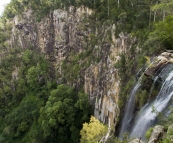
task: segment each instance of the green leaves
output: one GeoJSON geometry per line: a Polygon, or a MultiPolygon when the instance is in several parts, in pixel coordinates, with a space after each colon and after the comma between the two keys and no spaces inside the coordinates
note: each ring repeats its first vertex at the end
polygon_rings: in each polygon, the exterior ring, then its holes
{"type": "Polygon", "coordinates": [[[40,131],[41,129],[40,124],[38,124],[38,120],[40,113],[39,111],[41,106],[47,101],[49,91],[53,88],[52,87],[53,83],[49,80],[47,68],[47,62],[42,56],[37,53],[33,51],[14,48],[14,49],[10,50],[8,56],[2,58],[0,65],[0,104],[1,112],[0,112],[2,119],[1,123],[2,125],[0,131],[2,142],[12,142],[16,143],[24,142],[28,142],[29,138],[31,138],[37,142],[43,143],[42,139],[40,139],[40,134],[44,133],[40,131]],[[12,79],[12,73],[16,73],[17,77],[12,79]],[[31,134],[32,131],[37,134],[31,134]],[[20,57],[15,55],[22,55],[20,57]],[[48,81],[49,85],[46,85],[48,81]]]}
{"type": "Polygon", "coordinates": [[[54,119],[50,118],[49,121],[49,123],[50,127],[54,127],[57,123],[56,124],[56,119],[54,119]]]}
{"type": "Polygon", "coordinates": [[[100,141],[102,137],[106,135],[107,130],[107,126],[102,124],[103,123],[99,122],[100,121],[95,118],[96,117],[91,116],[90,121],[90,123],[85,123],[84,122],[83,127],[81,131],[80,130],[81,138],[80,142],[83,143],[95,143],[100,141]]]}
{"type": "Polygon", "coordinates": [[[27,82],[30,86],[32,88],[36,88],[35,85],[39,85],[38,81],[39,83],[39,71],[38,67],[34,67],[34,66],[30,68],[29,67],[27,74],[27,82]]]}
{"type": "Polygon", "coordinates": [[[172,33],[173,29],[173,16],[167,16],[164,21],[164,22],[162,21],[155,24],[155,28],[154,33],[153,31],[150,35],[150,37],[155,37],[160,40],[165,48],[170,49],[172,49],[173,47],[173,37],[172,33]]]}
{"type": "Polygon", "coordinates": [[[152,8],[153,11],[157,11],[161,10],[166,12],[166,15],[168,15],[172,14],[173,10],[173,0],[163,0],[161,1],[157,4],[152,7],[152,8]]]}
{"type": "Polygon", "coordinates": [[[27,65],[28,64],[31,62],[32,56],[32,51],[31,51],[27,49],[22,56],[23,63],[27,65]]]}
{"type": "Polygon", "coordinates": [[[37,110],[40,104],[36,98],[30,98],[32,99],[27,99],[22,102],[21,102],[20,106],[19,106],[9,113],[5,118],[6,126],[9,126],[10,128],[9,134],[11,134],[11,137],[18,137],[22,134],[28,131],[30,126],[29,125],[33,122],[34,118],[37,114],[38,110],[37,110]]]}
{"type": "Polygon", "coordinates": [[[50,138],[50,134],[57,140],[64,142],[76,142],[79,138],[79,129],[84,121],[87,121],[89,116],[88,112],[88,111],[85,113],[81,110],[87,111],[89,107],[89,105],[85,99],[82,102],[82,98],[84,94],[80,93],[78,97],[77,91],[76,93],[74,89],[63,84],[57,87],[57,89],[53,90],[52,90],[47,102],[46,101],[45,107],[41,108],[40,113],[39,123],[41,123],[44,133],[45,138],[50,138]],[[84,114],[86,117],[83,118],[84,114]],[[58,135],[56,134],[58,131],[58,135]],[[87,116],[85,114],[87,114],[88,116],[87,116]],[[85,105],[84,103],[85,100],[85,105]]]}

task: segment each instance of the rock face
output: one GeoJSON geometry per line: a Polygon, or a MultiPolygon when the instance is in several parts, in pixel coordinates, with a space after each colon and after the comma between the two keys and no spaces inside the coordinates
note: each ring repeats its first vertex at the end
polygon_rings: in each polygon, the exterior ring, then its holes
{"type": "Polygon", "coordinates": [[[148,143],[157,143],[158,141],[158,139],[159,141],[164,133],[164,127],[160,125],[156,125],[158,126],[155,126],[152,133],[148,143]]]}
{"type": "Polygon", "coordinates": [[[111,52],[110,56],[104,58],[108,58],[104,61],[104,60],[96,64],[91,65],[85,72],[85,84],[84,82],[85,88],[85,92],[88,93],[89,93],[89,98],[95,105],[94,104],[95,108],[94,113],[96,117],[105,123],[108,123],[109,117],[110,119],[111,124],[115,124],[116,119],[119,111],[117,103],[118,103],[118,99],[119,87],[120,82],[119,80],[118,73],[117,69],[114,68],[114,63],[117,61],[112,61],[111,58],[112,55],[113,57],[115,53],[116,56],[116,48],[112,46],[113,47],[109,47],[111,52]]]}
{"type": "Polygon", "coordinates": [[[64,76],[62,65],[63,62],[68,59],[73,58],[81,53],[87,53],[89,46],[92,51],[93,57],[98,60],[92,60],[89,64],[89,59],[81,60],[78,61],[79,65],[82,64],[88,64],[90,65],[80,70],[80,75],[72,81],[66,81],[66,83],[77,88],[84,86],[84,91],[88,94],[90,102],[94,108],[94,115],[104,123],[108,123],[108,119],[110,121],[111,125],[115,125],[117,118],[119,114],[118,101],[119,90],[120,80],[118,75],[118,71],[113,65],[120,59],[119,54],[126,52],[130,49],[133,42],[132,38],[129,35],[122,33],[119,34],[119,38],[115,38],[115,24],[106,24],[101,25],[94,19],[95,24],[94,24],[88,20],[91,15],[93,11],[83,6],[76,9],[74,7],[70,7],[68,11],[59,9],[53,11],[39,22],[36,21],[32,14],[32,10],[27,10],[23,16],[16,16],[14,19],[14,25],[12,31],[13,33],[10,41],[11,47],[20,47],[23,49],[29,48],[33,48],[41,52],[51,62],[50,69],[50,76],[54,79],[58,74],[60,78],[56,79],[58,83],[61,83],[64,76]],[[98,36],[102,38],[97,40],[94,44],[94,37],[98,36]],[[75,53],[72,55],[71,53],[75,53]]]}
{"type": "Polygon", "coordinates": [[[141,140],[139,139],[135,139],[132,141],[128,143],[145,143],[141,140]]]}
{"type": "Polygon", "coordinates": [[[150,66],[149,64],[149,68],[145,71],[145,75],[149,76],[153,76],[157,73],[162,70],[164,66],[165,66],[169,63],[173,63],[173,54],[168,52],[163,52],[162,54],[156,57],[152,60],[150,66]]]}
{"type": "MultiPolygon", "coordinates": [[[[160,125],[156,125],[158,126],[155,126],[153,130],[149,140],[148,143],[156,143],[160,140],[161,140],[164,133],[164,127],[160,125]]],[[[128,143],[145,143],[141,140],[136,138],[137,139],[135,139],[128,143]]],[[[169,128],[168,129],[169,131],[169,128]]]]}

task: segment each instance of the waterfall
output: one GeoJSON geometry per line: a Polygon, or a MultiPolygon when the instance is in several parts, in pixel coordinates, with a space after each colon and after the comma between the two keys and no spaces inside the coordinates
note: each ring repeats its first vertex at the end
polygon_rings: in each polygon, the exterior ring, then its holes
{"type": "Polygon", "coordinates": [[[123,118],[121,127],[119,136],[120,138],[123,134],[124,133],[129,131],[130,129],[130,124],[133,118],[133,115],[135,107],[135,102],[134,104],[135,100],[135,95],[141,84],[140,83],[140,78],[139,80],[133,89],[130,95],[130,97],[127,104],[125,111],[124,117],[123,118]]]}
{"type": "Polygon", "coordinates": [[[173,94],[173,69],[168,75],[166,79],[163,83],[159,93],[158,94],[155,100],[151,103],[147,103],[141,110],[135,120],[134,125],[131,130],[130,135],[131,138],[135,137],[140,138],[142,137],[142,140],[145,140],[145,133],[149,127],[153,126],[156,120],[157,114],[155,112],[151,112],[153,111],[153,107],[157,112],[161,112],[167,107],[170,100],[173,94]]]}
{"type": "MultiPolygon", "coordinates": [[[[121,125],[120,131],[119,133],[119,137],[122,138],[122,136],[125,132],[129,132],[131,128],[131,124],[134,117],[135,101],[135,97],[136,93],[141,85],[141,83],[140,83],[143,76],[143,72],[142,74],[138,80],[137,84],[134,87],[130,94],[130,97],[127,104],[125,109],[125,113],[123,117],[123,119],[121,125]]],[[[145,71],[149,68],[149,66],[153,64],[153,60],[148,67],[147,68],[147,69],[143,68],[145,69],[141,68],[139,71],[137,75],[139,75],[141,71],[142,72],[144,69],[145,71]]]]}
{"type": "Polygon", "coordinates": [[[159,78],[159,76],[156,76],[152,85],[149,93],[150,93],[151,96],[152,93],[156,83],[159,78]]]}

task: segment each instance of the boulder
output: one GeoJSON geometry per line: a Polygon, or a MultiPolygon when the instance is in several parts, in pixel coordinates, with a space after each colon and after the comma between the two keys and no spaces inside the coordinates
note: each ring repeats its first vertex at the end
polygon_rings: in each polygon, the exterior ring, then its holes
{"type": "Polygon", "coordinates": [[[163,52],[161,55],[161,56],[166,58],[169,59],[170,58],[172,54],[170,50],[169,52],[163,52]]]}
{"type": "Polygon", "coordinates": [[[162,69],[168,62],[169,64],[169,60],[163,56],[159,56],[155,59],[154,60],[151,64],[150,64],[148,69],[145,71],[145,75],[150,76],[154,76],[157,71],[162,69]]]}
{"type": "Polygon", "coordinates": [[[145,143],[143,141],[137,138],[135,139],[128,143],[145,143]]]}
{"type": "Polygon", "coordinates": [[[152,133],[148,143],[157,143],[158,141],[159,140],[160,140],[164,132],[164,127],[160,125],[156,125],[158,126],[155,126],[152,133]]]}
{"type": "Polygon", "coordinates": [[[158,69],[159,69],[161,65],[158,65],[160,66],[149,68],[147,69],[144,74],[147,76],[154,76],[154,75],[158,69]]]}
{"type": "Polygon", "coordinates": [[[150,65],[149,65],[147,70],[145,71],[145,75],[150,76],[154,76],[156,72],[161,71],[164,67],[165,66],[168,64],[173,64],[173,57],[172,50],[169,52],[164,52],[157,56],[156,58],[152,59],[150,65]]]}

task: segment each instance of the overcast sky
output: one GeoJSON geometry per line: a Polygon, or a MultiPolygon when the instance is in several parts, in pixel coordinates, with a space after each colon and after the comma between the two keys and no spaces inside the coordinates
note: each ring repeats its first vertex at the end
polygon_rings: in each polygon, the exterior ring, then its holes
{"type": "Polygon", "coordinates": [[[0,0],[0,14],[1,16],[4,9],[4,5],[10,2],[12,0],[0,0]]]}

